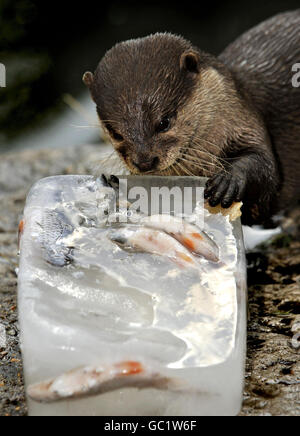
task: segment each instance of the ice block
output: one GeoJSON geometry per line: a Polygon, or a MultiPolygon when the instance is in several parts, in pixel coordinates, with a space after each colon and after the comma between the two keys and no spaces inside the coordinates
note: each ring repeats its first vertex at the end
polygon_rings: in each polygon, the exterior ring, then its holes
{"type": "MultiPolygon", "coordinates": [[[[34,416],[61,415],[66,416],[87,415],[168,416],[236,415],[240,410],[242,399],[246,345],[246,273],[244,247],[240,221],[230,222],[228,217],[204,212],[203,230],[219,247],[219,263],[212,262],[203,257],[197,258],[197,268],[181,268],[165,257],[141,251],[129,252],[116,245],[110,237],[111,229],[126,225],[115,219],[118,214],[111,207],[114,202],[114,190],[104,187],[101,180],[90,176],[59,176],[41,180],[32,189],[27,199],[21,230],[19,284],[18,294],[22,349],[29,415],[34,416]],[[42,397],[51,384],[51,395],[42,397]],[[40,388],[41,398],[38,398],[36,386],[40,388]]],[[[205,179],[185,177],[139,177],[127,176],[127,191],[141,185],[148,193],[152,187],[204,187],[205,179]]],[[[192,216],[199,212],[199,205],[193,196],[192,216]]]]}

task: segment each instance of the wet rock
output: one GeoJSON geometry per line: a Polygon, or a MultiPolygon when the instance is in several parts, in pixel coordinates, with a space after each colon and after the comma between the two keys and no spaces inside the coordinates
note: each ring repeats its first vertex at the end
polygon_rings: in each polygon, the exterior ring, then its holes
{"type": "Polygon", "coordinates": [[[300,215],[300,208],[293,211],[283,222],[284,234],[282,240],[291,237],[289,244],[282,244],[275,240],[260,252],[250,255],[249,284],[249,301],[250,319],[248,325],[248,346],[247,373],[245,387],[245,399],[241,416],[262,416],[261,401],[264,401],[263,415],[281,416],[283,415],[300,416],[300,341],[300,316],[299,312],[300,294],[300,215]],[[254,283],[259,280],[258,284],[254,283]]]}

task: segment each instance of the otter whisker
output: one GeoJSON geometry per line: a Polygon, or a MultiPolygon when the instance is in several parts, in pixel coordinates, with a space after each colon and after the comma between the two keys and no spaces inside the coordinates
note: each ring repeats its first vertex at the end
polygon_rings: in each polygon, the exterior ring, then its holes
{"type": "Polygon", "coordinates": [[[197,145],[201,146],[204,141],[207,145],[208,144],[216,149],[216,151],[219,151],[223,149],[224,148],[200,136],[194,135],[190,140],[189,147],[193,147],[191,146],[196,143],[197,145]]]}
{"type": "Polygon", "coordinates": [[[225,169],[224,165],[217,159],[211,159],[211,161],[207,159],[201,158],[198,156],[193,155],[189,153],[182,152],[181,155],[193,162],[197,162],[198,163],[202,166],[204,165],[213,167],[226,170],[225,169]]]}
{"type": "Polygon", "coordinates": [[[205,163],[212,166],[224,171],[227,172],[225,165],[226,163],[226,166],[231,166],[231,164],[228,164],[227,161],[219,157],[212,155],[208,152],[197,149],[192,148],[188,148],[188,149],[182,151],[182,155],[186,157],[193,158],[191,159],[195,160],[201,164],[201,166],[205,163]],[[205,156],[211,158],[208,160],[198,156],[196,155],[201,154],[205,156]],[[191,151],[196,153],[192,155],[191,151]],[[211,160],[211,162],[208,161],[211,160]]]}
{"type": "Polygon", "coordinates": [[[212,142],[207,140],[208,139],[203,138],[199,138],[199,141],[203,141],[208,144],[214,147],[219,150],[222,150],[222,147],[212,142]]]}
{"type": "Polygon", "coordinates": [[[186,162],[192,165],[193,166],[198,167],[200,166],[200,162],[195,161],[188,159],[186,159],[182,157],[180,157],[179,160],[185,162],[186,162]]]}
{"type": "Polygon", "coordinates": [[[205,143],[215,148],[217,152],[218,151],[223,150],[223,147],[212,142],[202,137],[196,136],[195,136],[191,142],[191,144],[189,145],[193,146],[193,144],[196,144],[200,146],[203,146],[203,143],[205,143]]]}
{"type": "MultiPolygon", "coordinates": [[[[185,158],[181,158],[181,159],[186,161],[187,162],[193,163],[197,163],[201,165],[203,164],[203,165],[215,167],[217,166],[217,163],[208,162],[196,157],[197,156],[192,156],[185,153],[182,153],[182,156],[185,156],[185,158]],[[190,159],[187,159],[188,158],[190,159]]],[[[220,164],[219,165],[220,167],[224,167],[220,164]]]]}
{"type": "Polygon", "coordinates": [[[184,173],[190,176],[195,176],[195,174],[188,169],[185,165],[180,163],[177,160],[176,165],[184,171],[184,173]]]}
{"type": "Polygon", "coordinates": [[[180,173],[175,166],[175,164],[172,164],[170,168],[172,168],[179,177],[180,175],[180,173]]]}
{"type": "Polygon", "coordinates": [[[180,165],[178,161],[176,161],[173,165],[174,168],[178,175],[182,175],[182,170],[185,175],[186,173],[186,172],[184,168],[180,165]],[[181,171],[181,172],[177,170],[177,167],[179,167],[181,171]]]}
{"type": "Polygon", "coordinates": [[[118,123],[120,122],[116,119],[103,119],[100,117],[99,116],[99,120],[104,123],[107,122],[113,122],[118,123]]]}
{"type": "Polygon", "coordinates": [[[199,170],[205,170],[203,169],[210,171],[210,173],[221,172],[219,171],[227,172],[227,171],[222,165],[218,164],[213,164],[209,162],[206,162],[202,160],[193,160],[182,158],[180,159],[183,160],[199,170]]]}
{"type": "Polygon", "coordinates": [[[177,162],[186,162],[186,164],[184,164],[184,168],[189,168],[191,172],[192,170],[193,169],[189,167],[192,167],[197,168],[196,174],[192,174],[195,175],[204,175],[208,177],[212,175],[215,171],[212,170],[217,170],[217,172],[223,170],[221,165],[213,164],[210,162],[206,162],[201,159],[195,160],[190,159],[186,159],[182,157],[179,157],[177,162]]]}
{"type": "Polygon", "coordinates": [[[195,151],[196,153],[200,153],[210,157],[214,160],[217,161],[222,161],[227,163],[228,162],[224,159],[222,157],[211,154],[210,152],[204,149],[201,149],[199,144],[199,147],[197,148],[189,147],[187,150],[195,151]]]}
{"type": "Polygon", "coordinates": [[[69,126],[77,128],[86,128],[101,129],[101,125],[80,125],[72,124],[69,126]]]}
{"type": "Polygon", "coordinates": [[[167,167],[168,175],[171,176],[172,176],[172,170],[176,172],[176,168],[175,170],[174,165],[171,165],[168,169],[167,167]]]}
{"type": "MultiPolygon", "coordinates": [[[[212,167],[207,166],[202,164],[197,163],[188,161],[186,160],[180,159],[180,162],[185,161],[183,162],[187,162],[188,165],[185,166],[190,167],[191,167],[195,168],[199,176],[199,172],[203,172],[204,171],[209,172],[209,174],[212,174],[213,170],[212,167]]],[[[216,169],[220,171],[221,171],[221,169],[216,167],[213,167],[216,169]]]]}
{"type": "Polygon", "coordinates": [[[176,163],[173,164],[173,167],[175,171],[178,176],[182,176],[182,175],[186,174],[186,170],[176,162],[176,163]],[[177,167],[178,165],[180,169],[178,171],[177,167]]]}
{"type": "Polygon", "coordinates": [[[91,169],[94,171],[98,172],[99,170],[103,172],[103,171],[111,171],[109,172],[121,171],[123,174],[124,168],[124,164],[119,158],[114,149],[112,152],[107,155],[104,155],[101,159],[101,156],[98,160],[97,164],[93,164],[91,169]],[[105,166],[106,167],[108,168],[105,170],[105,166]]]}
{"type": "Polygon", "coordinates": [[[196,141],[192,144],[194,145],[188,145],[186,148],[186,150],[191,150],[193,151],[205,153],[210,155],[215,158],[217,158],[217,156],[216,155],[211,153],[210,151],[205,148],[203,148],[203,144],[200,142],[196,141]],[[195,145],[195,147],[192,146],[195,145]]]}
{"type": "Polygon", "coordinates": [[[103,159],[101,159],[102,164],[103,163],[107,163],[110,159],[111,161],[114,155],[117,156],[117,154],[114,150],[112,153],[107,156],[103,159]]]}
{"type": "MultiPolygon", "coordinates": [[[[92,121],[93,124],[94,122],[94,118],[80,101],[75,98],[70,94],[64,94],[63,96],[63,100],[66,105],[67,105],[73,110],[83,117],[88,123],[92,121]]],[[[100,128],[100,123],[99,126],[100,128]]]]}

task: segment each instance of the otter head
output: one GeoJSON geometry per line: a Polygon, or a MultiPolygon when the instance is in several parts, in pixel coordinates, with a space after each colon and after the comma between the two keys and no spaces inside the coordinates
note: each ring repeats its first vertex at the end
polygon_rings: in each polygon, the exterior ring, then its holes
{"type": "MultiPolygon", "coordinates": [[[[201,80],[202,76],[208,80],[207,67],[209,56],[196,49],[187,41],[180,37],[166,33],[152,35],[145,38],[120,43],[108,51],[97,67],[95,74],[89,72],[85,73],[83,80],[90,90],[92,97],[96,104],[99,117],[104,128],[109,135],[116,150],[131,172],[137,174],[144,173],[176,175],[196,173],[195,169],[197,160],[197,167],[201,169],[199,162],[202,158],[197,152],[199,137],[199,130],[207,131],[208,119],[212,119],[212,105],[202,101],[201,89],[205,89],[205,96],[212,98],[201,80]]],[[[215,154],[216,150],[209,149],[208,153],[215,154]]],[[[211,80],[214,89],[216,86],[215,80],[211,80]]],[[[210,148],[208,141],[205,147],[210,148]]]]}

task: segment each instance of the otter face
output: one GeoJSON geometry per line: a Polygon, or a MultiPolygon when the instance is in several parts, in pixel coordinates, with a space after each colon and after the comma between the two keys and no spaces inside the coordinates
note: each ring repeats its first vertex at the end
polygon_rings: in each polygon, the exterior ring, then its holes
{"type": "Polygon", "coordinates": [[[191,44],[182,38],[169,34],[158,34],[147,37],[118,44],[109,51],[101,61],[94,75],[90,73],[84,74],[84,81],[90,89],[92,97],[96,104],[99,117],[104,128],[109,135],[115,148],[132,173],[178,174],[179,168],[174,167],[184,145],[185,134],[183,128],[191,130],[191,126],[177,122],[181,117],[181,113],[186,103],[197,87],[201,66],[201,57],[199,52],[193,48],[191,44]]]}
{"type": "Polygon", "coordinates": [[[121,123],[116,123],[109,120],[106,121],[107,117],[102,117],[99,108],[97,108],[100,119],[104,128],[110,137],[115,149],[133,174],[147,173],[158,173],[165,170],[173,160],[180,147],[179,141],[173,131],[176,123],[176,113],[170,113],[166,115],[153,116],[153,111],[146,107],[146,103],[143,103],[144,108],[140,109],[132,105],[128,105],[128,112],[125,120],[121,123]],[[148,120],[145,120],[145,115],[148,120]]]}
{"type": "Polygon", "coordinates": [[[214,145],[217,138],[214,128],[218,125],[218,131],[222,131],[221,125],[224,108],[228,107],[223,77],[213,65],[217,60],[196,49],[187,41],[182,38],[167,33],[151,35],[145,38],[120,43],[108,51],[97,67],[95,74],[86,73],[83,80],[90,89],[101,123],[110,137],[114,147],[131,172],[135,174],[148,173],[160,175],[210,175],[220,163],[216,156],[221,150],[214,145]],[[215,113],[219,113],[219,120],[215,119],[215,113]]]}

